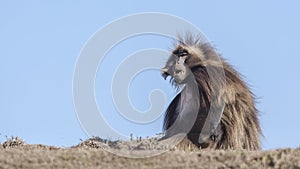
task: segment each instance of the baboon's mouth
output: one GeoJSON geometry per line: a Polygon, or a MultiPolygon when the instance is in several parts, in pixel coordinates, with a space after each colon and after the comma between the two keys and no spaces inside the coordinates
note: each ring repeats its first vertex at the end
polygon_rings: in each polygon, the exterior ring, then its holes
{"type": "Polygon", "coordinates": [[[185,72],[182,70],[176,70],[175,73],[175,75],[183,74],[185,72]]]}

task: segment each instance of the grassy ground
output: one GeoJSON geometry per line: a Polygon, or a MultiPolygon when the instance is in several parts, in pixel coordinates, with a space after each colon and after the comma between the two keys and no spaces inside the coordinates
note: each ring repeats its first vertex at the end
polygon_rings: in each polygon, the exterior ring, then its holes
{"type": "Polygon", "coordinates": [[[191,146],[186,146],[169,147],[158,143],[157,139],[146,139],[127,141],[116,141],[114,142],[97,138],[93,138],[82,142],[70,148],[63,148],[41,145],[29,145],[17,138],[11,138],[0,145],[0,169],[5,168],[108,168],[125,168],[129,169],[152,168],[223,168],[274,168],[283,169],[287,168],[300,169],[300,148],[296,149],[282,149],[266,151],[223,150],[199,150],[191,146]],[[147,155],[153,157],[133,158],[123,157],[115,154],[136,155],[147,155]],[[108,152],[112,147],[116,154],[108,152]],[[154,152],[159,152],[158,155],[153,155],[154,152]]]}

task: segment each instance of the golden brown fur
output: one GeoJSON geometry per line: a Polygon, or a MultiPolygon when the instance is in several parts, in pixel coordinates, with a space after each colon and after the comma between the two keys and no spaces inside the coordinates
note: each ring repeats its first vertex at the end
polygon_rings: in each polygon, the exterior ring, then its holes
{"type": "MultiPolygon", "coordinates": [[[[175,54],[180,50],[183,50],[187,52],[189,56],[185,62],[192,71],[196,79],[198,85],[200,98],[200,107],[196,121],[191,130],[187,136],[193,143],[203,148],[208,147],[218,149],[240,149],[255,150],[260,149],[260,137],[262,133],[259,123],[258,116],[258,111],[255,106],[255,101],[254,96],[237,71],[218,54],[210,44],[201,40],[201,38],[195,38],[188,34],[185,38],[179,38],[179,43],[175,48],[166,65],[169,66],[173,64],[174,57],[179,57],[175,54]],[[198,144],[199,133],[200,133],[212,104],[218,105],[223,102],[225,105],[221,120],[215,132],[211,134],[210,140],[203,144],[198,144]],[[220,69],[224,70],[224,78],[218,74],[220,69]],[[214,77],[213,82],[210,77],[214,77]],[[209,68],[210,73],[207,72],[209,68]]],[[[178,94],[170,104],[166,112],[164,122],[164,130],[167,130],[174,122],[179,113],[177,107],[180,100],[180,94],[178,94]]],[[[164,77],[169,76],[168,72],[163,72],[164,77]]],[[[173,79],[171,83],[176,84],[173,79]]]]}

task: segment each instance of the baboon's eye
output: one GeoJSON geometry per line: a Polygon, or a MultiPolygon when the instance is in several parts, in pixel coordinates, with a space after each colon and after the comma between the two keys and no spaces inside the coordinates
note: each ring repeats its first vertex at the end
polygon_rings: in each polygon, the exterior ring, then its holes
{"type": "Polygon", "coordinates": [[[173,54],[178,55],[176,56],[180,57],[188,55],[188,54],[187,50],[180,48],[182,49],[178,49],[178,50],[173,52],[173,54]]]}

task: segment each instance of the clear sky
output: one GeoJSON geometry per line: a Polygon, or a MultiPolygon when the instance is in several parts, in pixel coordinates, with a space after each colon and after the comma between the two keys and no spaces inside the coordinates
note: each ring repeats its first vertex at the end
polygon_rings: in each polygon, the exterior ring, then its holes
{"type": "MultiPolygon", "coordinates": [[[[157,0],[149,1],[75,1],[71,0],[59,1],[0,1],[0,135],[0,142],[5,141],[5,136],[19,136],[27,142],[61,146],[71,146],[88,137],[81,127],[74,108],[72,90],[72,82],[75,65],[81,49],[92,34],[110,22],[124,16],[144,12],[162,12],[178,16],[192,23],[199,28],[214,45],[217,49],[244,77],[257,97],[257,106],[261,113],[260,119],[265,138],[262,139],[264,149],[269,149],[300,146],[300,112],[298,108],[299,104],[300,84],[299,70],[300,54],[299,46],[300,42],[299,1],[251,1],[246,2],[236,1],[161,1],[157,0]]],[[[136,136],[151,136],[160,131],[162,126],[162,117],[149,124],[128,124],[116,114],[111,99],[109,80],[114,72],[110,65],[116,65],[132,52],[148,48],[158,48],[166,50],[172,48],[172,39],[150,35],[146,35],[129,39],[119,44],[108,54],[103,62],[103,66],[99,68],[95,82],[95,92],[98,104],[108,101],[103,107],[106,119],[112,127],[128,137],[131,132],[136,136]]],[[[167,93],[168,102],[176,92],[168,83],[161,78],[159,72],[153,71],[145,71],[137,76],[130,87],[129,95],[137,109],[146,110],[149,106],[147,98],[149,92],[154,88],[159,88],[167,93]]]]}

